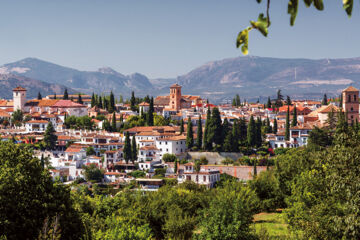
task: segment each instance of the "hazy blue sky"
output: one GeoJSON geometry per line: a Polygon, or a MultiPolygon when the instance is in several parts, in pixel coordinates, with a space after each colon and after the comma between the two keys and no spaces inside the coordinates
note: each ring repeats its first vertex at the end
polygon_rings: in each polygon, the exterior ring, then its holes
{"type": "MultiPolygon", "coordinates": [[[[3,0],[0,4],[0,64],[16,61],[26,57],[34,57],[82,70],[95,70],[106,65],[124,74],[139,72],[151,77],[174,77],[187,72],[209,61],[240,56],[242,52],[235,48],[235,40],[238,32],[249,24],[249,20],[256,19],[258,14],[265,11],[265,4],[258,5],[255,0],[101,0],[3,0]]],[[[353,17],[349,20],[342,9],[342,0],[325,1],[325,12],[318,12],[313,8],[307,9],[301,5],[295,27],[290,27],[287,11],[287,1],[283,0],[272,1],[271,16],[272,24],[268,38],[265,38],[255,31],[250,36],[250,54],[260,56],[294,58],[331,58],[360,56],[359,44],[360,40],[359,26],[360,18],[360,4],[356,0],[353,17]]]]}

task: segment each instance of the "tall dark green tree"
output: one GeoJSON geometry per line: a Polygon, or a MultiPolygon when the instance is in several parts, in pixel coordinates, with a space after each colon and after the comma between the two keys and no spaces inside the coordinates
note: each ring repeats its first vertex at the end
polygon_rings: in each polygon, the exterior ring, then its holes
{"type": "Polygon", "coordinates": [[[112,132],[116,132],[117,131],[116,122],[116,116],[115,112],[113,112],[111,125],[112,131],[112,132]]]}
{"type": "Polygon", "coordinates": [[[154,124],[154,101],[153,97],[151,97],[150,102],[149,111],[148,109],[147,118],[147,125],[149,126],[153,126],[154,124]]]}
{"type": "Polygon", "coordinates": [[[135,136],[134,135],[132,139],[131,150],[131,159],[133,163],[137,160],[137,148],[135,136]]]}
{"type": "Polygon", "coordinates": [[[293,127],[297,126],[298,122],[297,121],[297,109],[295,105],[294,104],[293,112],[293,116],[291,124],[292,128],[293,127]]]}
{"type": "Polygon", "coordinates": [[[343,96],[344,95],[340,94],[340,97],[339,100],[340,98],[339,103],[340,109],[342,107],[343,103],[343,96]]]}
{"type": "Polygon", "coordinates": [[[110,94],[109,105],[109,110],[108,108],[109,113],[113,113],[115,110],[115,98],[113,93],[111,90],[110,94]]]}
{"type": "Polygon", "coordinates": [[[193,131],[192,127],[193,127],[191,120],[191,119],[189,116],[187,123],[187,129],[186,146],[189,150],[190,149],[194,146],[193,131]]]}
{"type": "Polygon", "coordinates": [[[37,100],[38,98],[38,100],[42,100],[42,96],[40,92],[38,92],[37,100]]]}
{"type": "Polygon", "coordinates": [[[286,105],[290,106],[291,104],[292,106],[292,102],[290,96],[287,96],[286,105]]]}
{"type": "Polygon", "coordinates": [[[240,141],[247,141],[247,127],[245,118],[241,118],[239,122],[239,127],[240,137],[240,141]]]}
{"type": "Polygon", "coordinates": [[[136,100],[135,95],[133,90],[131,95],[130,102],[130,107],[132,111],[136,111],[136,100]]]}
{"type": "Polygon", "coordinates": [[[270,97],[268,97],[267,103],[266,107],[269,108],[271,108],[272,104],[271,103],[270,97]]]}
{"type": "Polygon", "coordinates": [[[261,146],[262,140],[262,130],[261,132],[262,126],[262,122],[260,118],[258,117],[256,121],[256,145],[257,147],[261,146]]]}
{"type": "Polygon", "coordinates": [[[252,115],[250,118],[250,119],[247,129],[247,139],[248,145],[253,147],[254,146],[256,145],[256,124],[254,119],[252,115]]]}
{"type": "Polygon", "coordinates": [[[328,95],[324,94],[322,102],[322,105],[328,105],[328,101],[327,96],[328,95]]]}
{"type": "Polygon", "coordinates": [[[67,89],[66,87],[64,91],[63,98],[64,100],[68,100],[69,98],[67,89]]]}
{"type": "Polygon", "coordinates": [[[232,142],[231,144],[233,153],[234,152],[238,152],[239,150],[239,142],[241,138],[240,137],[240,129],[239,124],[237,119],[236,118],[233,124],[232,131],[232,142]]]}
{"type": "Polygon", "coordinates": [[[233,148],[233,141],[234,143],[232,131],[228,131],[226,136],[225,137],[224,141],[223,150],[226,152],[232,152],[233,148]]]}
{"type": "Polygon", "coordinates": [[[131,142],[130,138],[129,133],[130,132],[126,131],[125,136],[125,141],[123,150],[124,158],[127,164],[132,158],[132,153],[131,142]]]}
{"type": "Polygon", "coordinates": [[[56,131],[55,130],[51,121],[50,121],[45,131],[44,136],[43,142],[44,146],[47,150],[51,150],[55,149],[57,140],[57,136],[55,134],[56,131]]]}
{"type": "Polygon", "coordinates": [[[273,132],[275,134],[277,134],[278,128],[277,122],[276,118],[274,119],[273,132]]]}
{"type": "Polygon", "coordinates": [[[236,98],[234,97],[232,101],[232,106],[236,107],[236,98]]]}
{"type": "Polygon", "coordinates": [[[290,112],[289,107],[288,105],[286,117],[285,130],[285,140],[288,141],[289,141],[290,137],[290,112]]]}
{"type": "Polygon", "coordinates": [[[57,99],[57,96],[55,92],[54,95],[54,99],[57,99]]]}
{"type": "Polygon", "coordinates": [[[214,144],[218,147],[222,145],[223,141],[223,136],[222,131],[223,131],[221,118],[220,115],[219,109],[215,107],[213,110],[209,126],[208,135],[208,139],[209,143],[214,144]]]}
{"type": "Polygon", "coordinates": [[[91,107],[94,107],[96,104],[96,100],[94,92],[92,94],[91,103],[91,107]]]}
{"type": "Polygon", "coordinates": [[[103,109],[103,103],[102,98],[103,97],[99,96],[98,101],[98,107],[101,109],[103,109]]]}
{"type": "Polygon", "coordinates": [[[202,126],[202,119],[200,114],[199,116],[197,128],[197,134],[196,145],[199,150],[202,148],[203,135],[202,126]]]}
{"type": "Polygon", "coordinates": [[[82,98],[80,92],[78,95],[78,102],[79,104],[83,104],[82,98]]]}
{"type": "Polygon", "coordinates": [[[211,124],[210,121],[211,123],[211,111],[209,106],[208,106],[206,122],[205,122],[204,139],[203,143],[204,145],[204,149],[209,151],[210,150],[212,149],[212,142],[209,141],[209,136],[208,138],[209,133],[209,129],[211,124]]]}
{"type": "Polygon", "coordinates": [[[236,94],[236,105],[237,107],[241,106],[241,102],[239,94],[236,94]]]}
{"type": "Polygon", "coordinates": [[[229,131],[231,130],[229,122],[227,119],[228,118],[225,118],[223,124],[223,128],[222,126],[223,130],[222,132],[223,134],[223,138],[224,140],[227,135],[228,131],[229,131]]]}
{"type": "Polygon", "coordinates": [[[180,133],[181,135],[184,131],[184,123],[183,119],[181,119],[180,124],[180,133]]]}

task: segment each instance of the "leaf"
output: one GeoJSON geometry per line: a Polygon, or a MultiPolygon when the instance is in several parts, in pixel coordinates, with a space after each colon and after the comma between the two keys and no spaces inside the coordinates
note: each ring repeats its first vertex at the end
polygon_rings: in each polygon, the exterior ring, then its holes
{"type": "Polygon", "coordinates": [[[313,2],[313,0],[304,0],[304,2],[306,6],[306,7],[310,7],[313,2]]]}
{"type": "Polygon", "coordinates": [[[255,0],[258,2],[256,3],[261,3],[262,0],[255,0]]]}
{"type": "Polygon", "coordinates": [[[239,33],[238,35],[236,45],[238,49],[241,45],[241,50],[244,55],[247,55],[248,53],[248,34],[251,29],[252,28],[247,28],[239,33]]]}
{"type": "Polygon", "coordinates": [[[324,7],[323,0],[314,0],[314,5],[316,9],[321,11],[322,9],[323,11],[324,7]]]}
{"type": "Polygon", "coordinates": [[[294,25],[298,10],[299,1],[297,0],[290,0],[288,3],[288,14],[292,15],[290,17],[290,25],[292,26],[294,25]]]}
{"type": "Polygon", "coordinates": [[[251,21],[250,22],[253,28],[257,29],[259,31],[266,37],[268,33],[268,26],[270,26],[270,23],[268,23],[268,20],[265,16],[264,18],[264,14],[261,13],[259,16],[257,22],[251,21]]]}
{"type": "Polygon", "coordinates": [[[346,12],[349,18],[350,16],[351,18],[353,5],[353,0],[343,0],[343,7],[346,12]]]}

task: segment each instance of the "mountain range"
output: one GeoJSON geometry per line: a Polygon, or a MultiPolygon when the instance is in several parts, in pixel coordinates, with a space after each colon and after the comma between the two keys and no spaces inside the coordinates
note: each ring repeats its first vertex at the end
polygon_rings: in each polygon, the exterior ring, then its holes
{"type": "MultiPolygon", "coordinates": [[[[55,92],[61,95],[65,86],[71,91],[91,94],[92,92],[108,94],[112,90],[116,95],[121,94],[126,97],[130,95],[131,91],[135,91],[136,95],[141,96],[148,94],[153,96],[169,93],[168,87],[175,82],[183,86],[183,94],[190,94],[199,95],[216,102],[232,98],[235,94],[239,94],[242,98],[263,100],[270,96],[275,96],[277,90],[281,89],[283,94],[295,98],[320,99],[325,92],[329,95],[338,95],[340,91],[350,85],[360,87],[360,58],[326,59],[313,60],[309,59],[286,59],[250,56],[246,56],[209,62],[187,73],[176,78],[160,79],[151,79],[139,73],[125,75],[107,67],[101,68],[96,71],[82,71],[33,58],[28,58],[12,63],[6,64],[0,67],[0,86],[14,86],[14,84],[21,84],[30,89],[30,92],[42,91],[43,95],[55,92]],[[25,85],[26,81],[38,81],[31,84],[25,85]]],[[[7,89],[2,87],[0,91],[1,97],[8,97],[7,89]]]]}

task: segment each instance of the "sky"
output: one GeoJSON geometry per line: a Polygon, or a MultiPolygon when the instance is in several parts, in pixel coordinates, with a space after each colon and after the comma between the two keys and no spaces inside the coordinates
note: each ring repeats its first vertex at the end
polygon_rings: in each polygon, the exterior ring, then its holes
{"type": "MultiPolygon", "coordinates": [[[[138,72],[146,75],[150,78],[173,78],[186,73],[210,61],[242,56],[241,51],[234,46],[238,32],[249,25],[249,20],[256,20],[259,13],[266,11],[265,2],[257,5],[256,0],[50,0],[1,0],[0,5],[0,65],[16,61],[28,57],[34,57],[76,69],[92,71],[102,67],[110,67],[124,74],[138,72]]],[[[360,32],[357,27],[360,20],[360,3],[356,1],[351,20],[346,16],[340,0],[325,1],[325,11],[319,12],[314,7],[306,8],[301,0],[298,16],[294,27],[290,27],[286,0],[271,1],[270,18],[272,22],[267,39],[255,30],[249,34],[249,53],[254,56],[288,58],[336,58],[359,57],[360,32]]]]}

